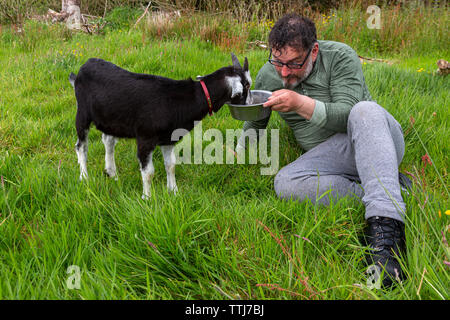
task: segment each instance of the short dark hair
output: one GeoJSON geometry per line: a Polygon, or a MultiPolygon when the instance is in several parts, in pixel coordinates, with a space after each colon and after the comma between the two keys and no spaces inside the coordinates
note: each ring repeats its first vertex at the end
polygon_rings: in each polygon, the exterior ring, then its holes
{"type": "Polygon", "coordinates": [[[290,46],[298,51],[306,51],[312,48],[313,44],[317,41],[316,28],[314,22],[307,18],[294,13],[292,13],[284,16],[276,22],[269,35],[269,47],[278,51],[279,51],[286,46],[290,46]]]}

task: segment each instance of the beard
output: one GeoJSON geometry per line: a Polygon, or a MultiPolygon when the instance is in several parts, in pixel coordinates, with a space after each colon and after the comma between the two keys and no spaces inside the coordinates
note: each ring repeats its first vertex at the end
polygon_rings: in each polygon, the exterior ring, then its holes
{"type": "Polygon", "coordinates": [[[283,82],[283,84],[286,89],[290,89],[290,90],[294,88],[299,84],[305,80],[311,74],[313,67],[313,62],[311,58],[306,62],[304,72],[300,75],[290,75],[287,77],[281,77],[281,73],[279,75],[283,82]]]}

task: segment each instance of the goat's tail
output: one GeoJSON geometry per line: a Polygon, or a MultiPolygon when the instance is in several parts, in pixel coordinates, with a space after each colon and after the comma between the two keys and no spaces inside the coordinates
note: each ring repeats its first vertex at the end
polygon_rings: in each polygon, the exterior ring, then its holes
{"type": "Polygon", "coordinates": [[[77,75],[73,73],[71,73],[69,77],[69,81],[74,88],[75,88],[75,82],[77,75]]]}

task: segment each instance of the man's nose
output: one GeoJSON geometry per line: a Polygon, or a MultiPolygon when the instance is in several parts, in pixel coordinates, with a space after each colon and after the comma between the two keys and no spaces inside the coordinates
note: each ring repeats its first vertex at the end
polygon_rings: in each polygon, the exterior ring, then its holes
{"type": "Polygon", "coordinates": [[[283,65],[281,71],[281,75],[284,77],[288,76],[290,74],[291,70],[292,69],[290,69],[285,65],[283,65]]]}

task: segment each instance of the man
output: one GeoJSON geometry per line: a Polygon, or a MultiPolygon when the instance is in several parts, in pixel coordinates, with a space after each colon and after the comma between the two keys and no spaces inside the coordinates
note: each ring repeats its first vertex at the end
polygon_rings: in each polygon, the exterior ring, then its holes
{"type": "MultiPolygon", "coordinates": [[[[353,49],[342,43],[327,41],[317,41],[315,24],[307,18],[290,13],[277,21],[269,35],[270,58],[260,70],[255,80],[255,89],[273,91],[272,95],[264,105],[279,113],[293,131],[297,141],[306,152],[296,160],[279,171],[275,178],[274,187],[277,194],[281,199],[295,199],[301,201],[307,199],[327,205],[332,197],[354,196],[362,200],[366,207],[365,218],[368,223],[365,238],[372,249],[367,262],[376,265],[380,274],[385,274],[381,281],[386,288],[396,279],[403,278],[404,274],[396,257],[403,253],[405,245],[404,222],[405,205],[401,195],[398,168],[404,154],[404,142],[401,126],[387,111],[373,101],[367,88],[358,56],[353,49]]],[[[266,128],[269,118],[261,120],[244,122],[243,130],[266,128]]],[[[245,134],[239,139],[238,148],[245,147],[245,134]]]]}

